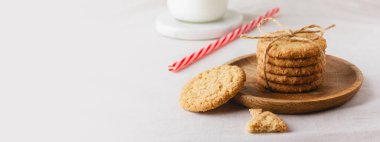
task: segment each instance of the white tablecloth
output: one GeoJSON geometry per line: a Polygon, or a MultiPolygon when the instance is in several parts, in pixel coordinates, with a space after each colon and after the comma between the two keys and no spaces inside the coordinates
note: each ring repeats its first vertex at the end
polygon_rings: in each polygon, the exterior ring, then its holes
{"type": "MultiPolygon", "coordinates": [[[[338,108],[317,113],[302,115],[279,115],[289,124],[290,132],[281,134],[248,134],[244,127],[250,116],[246,108],[232,103],[227,104],[218,109],[205,113],[191,113],[183,110],[178,103],[179,93],[183,85],[192,77],[202,71],[221,64],[235,57],[255,52],[256,40],[238,40],[179,73],[167,72],[167,66],[174,61],[199,49],[211,41],[185,41],[166,38],[155,32],[154,21],[157,15],[166,10],[164,0],[68,0],[64,1],[40,0],[0,1],[0,142],[86,142],[179,141],[308,141],[380,141],[380,98],[378,94],[380,82],[380,39],[380,2],[373,0],[335,0],[312,0],[308,1],[292,0],[231,0],[230,8],[243,13],[248,20],[259,15],[270,8],[278,6],[281,10],[278,20],[292,28],[296,28],[310,24],[318,24],[324,26],[335,23],[337,27],[327,32],[325,36],[328,41],[327,53],[346,59],[358,66],[362,70],[365,79],[362,88],[350,102],[338,108]]],[[[273,24],[263,27],[269,31],[277,30],[273,24]]],[[[259,35],[255,29],[250,35],[259,35]]]]}

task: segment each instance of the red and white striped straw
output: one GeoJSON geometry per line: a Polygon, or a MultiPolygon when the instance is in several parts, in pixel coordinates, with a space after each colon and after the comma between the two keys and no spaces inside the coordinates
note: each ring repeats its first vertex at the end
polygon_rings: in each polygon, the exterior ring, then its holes
{"type": "Polygon", "coordinates": [[[205,47],[204,47],[198,51],[191,54],[190,55],[183,58],[179,61],[174,62],[173,64],[169,65],[169,71],[173,72],[177,72],[183,69],[199,60],[209,54],[213,52],[234,40],[242,34],[244,34],[254,29],[260,21],[269,17],[272,17],[279,12],[280,8],[273,8],[265,13],[265,15],[260,16],[246,24],[239,27],[228,34],[220,38],[214,42],[205,47]]]}

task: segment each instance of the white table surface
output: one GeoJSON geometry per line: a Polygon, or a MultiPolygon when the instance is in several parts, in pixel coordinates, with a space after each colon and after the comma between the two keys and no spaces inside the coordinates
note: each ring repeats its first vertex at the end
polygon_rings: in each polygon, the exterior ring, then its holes
{"type": "MultiPolygon", "coordinates": [[[[199,49],[211,41],[182,41],[163,37],[154,31],[154,21],[157,15],[165,10],[165,0],[34,0],[0,1],[0,142],[84,142],[181,141],[328,141],[380,141],[380,135],[380,74],[380,26],[380,2],[373,0],[338,0],[334,1],[328,0],[299,1],[293,0],[231,0],[230,8],[243,12],[248,20],[275,6],[281,7],[281,13],[278,18],[285,25],[295,28],[310,24],[318,24],[324,26],[334,23],[338,26],[325,34],[328,41],[327,53],[346,59],[355,64],[362,70],[365,79],[362,88],[350,102],[336,109],[305,115],[279,115],[289,124],[290,132],[282,134],[248,134],[244,127],[250,117],[247,109],[238,105],[229,103],[216,110],[205,113],[191,113],[183,110],[178,103],[180,89],[191,77],[204,70],[221,64],[235,57],[255,52],[255,40],[238,40],[179,73],[168,72],[167,67],[171,62],[199,49]]],[[[269,31],[276,29],[274,25],[264,27],[269,31]]],[[[250,35],[259,35],[256,29],[250,35]]]]}

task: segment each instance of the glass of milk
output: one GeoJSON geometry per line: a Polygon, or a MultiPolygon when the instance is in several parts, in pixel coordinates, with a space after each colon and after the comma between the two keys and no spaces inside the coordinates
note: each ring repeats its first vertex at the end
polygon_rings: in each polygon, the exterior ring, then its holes
{"type": "Polygon", "coordinates": [[[167,0],[167,6],[171,15],[175,18],[182,21],[191,22],[209,22],[218,20],[222,18],[227,10],[228,2],[228,0],[167,0]]]}

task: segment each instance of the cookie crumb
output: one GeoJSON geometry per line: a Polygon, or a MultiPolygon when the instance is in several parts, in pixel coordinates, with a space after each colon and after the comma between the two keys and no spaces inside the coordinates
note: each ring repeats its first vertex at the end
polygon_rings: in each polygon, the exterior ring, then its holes
{"type": "Polygon", "coordinates": [[[250,113],[252,117],[250,121],[248,122],[247,127],[248,132],[253,133],[265,133],[280,132],[284,132],[288,131],[288,128],[286,124],[281,118],[271,112],[268,111],[264,111],[263,113],[262,109],[249,109],[250,113]]]}

